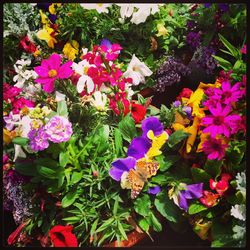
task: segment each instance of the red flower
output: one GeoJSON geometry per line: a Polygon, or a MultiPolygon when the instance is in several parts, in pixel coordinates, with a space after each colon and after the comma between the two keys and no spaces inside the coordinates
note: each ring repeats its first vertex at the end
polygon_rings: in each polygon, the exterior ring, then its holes
{"type": "Polygon", "coordinates": [[[21,224],[17,227],[15,231],[10,234],[7,241],[8,243],[8,245],[12,245],[16,243],[23,229],[26,225],[26,223],[23,223],[21,224]]]}
{"type": "Polygon", "coordinates": [[[34,43],[31,42],[28,36],[26,36],[22,38],[20,42],[20,47],[23,48],[26,52],[30,53],[34,53],[37,49],[34,43]]]}
{"type": "Polygon", "coordinates": [[[144,118],[146,114],[146,108],[142,105],[134,103],[132,103],[132,105],[131,114],[135,122],[136,123],[140,123],[144,118]]]}
{"type": "Polygon", "coordinates": [[[69,225],[65,226],[60,225],[56,225],[49,231],[49,235],[52,243],[54,247],[77,247],[78,245],[77,239],[75,235],[72,232],[73,226],[69,225]]]}
{"type": "Polygon", "coordinates": [[[244,45],[240,51],[242,54],[246,54],[247,52],[246,44],[244,44],[244,45]]]}
{"type": "Polygon", "coordinates": [[[203,197],[202,197],[199,199],[201,203],[207,207],[211,207],[215,206],[218,202],[218,198],[220,197],[219,194],[215,194],[209,191],[203,191],[203,197]]]}
{"type": "Polygon", "coordinates": [[[187,88],[183,88],[178,97],[177,96],[177,100],[181,100],[182,97],[189,98],[193,92],[191,89],[187,88]]]}
{"type": "Polygon", "coordinates": [[[229,180],[232,178],[230,174],[224,173],[221,176],[221,180],[217,182],[212,179],[210,179],[210,186],[211,190],[216,190],[216,192],[220,195],[222,195],[228,190],[229,186],[229,180]]]}

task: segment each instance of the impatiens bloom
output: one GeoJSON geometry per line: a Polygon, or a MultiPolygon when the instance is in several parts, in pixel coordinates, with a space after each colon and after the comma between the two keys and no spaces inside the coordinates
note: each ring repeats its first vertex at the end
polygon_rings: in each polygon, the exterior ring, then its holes
{"type": "Polygon", "coordinates": [[[72,125],[67,118],[60,116],[53,116],[45,126],[46,135],[47,135],[49,140],[55,143],[59,143],[61,142],[68,141],[70,138],[73,132],[72,129],[72,125]]]}
{"type": "Polygon", "coordinates": [[[211,137],[215,138],[217,134],[224,135],[227,137],[230,137],[231,131],[230,133],[230,128],[236,121],[241,119],[239,115],[235,114],[229,115],[231,108],[230,106],[225,106],[224,109],[220,103],[218,103],[216,107],[217,108],[211,107],[209,107],[209,111],[210,111],[212,115],[208,115],[202,119],[202,124],[206,126],[206,128],[202,130],[204,131],[202,132],[209,133],[210,133],[211,137]]]}
{"type": "Polygon", "coordinates": [[[76,236],[72,233],[73,226],[69,225],[65,226],[60,225],[56,225],[49,231],[49,235],[52,243],[54,247],[78,247],[78,244],[76,236]]]}
{"type": "Polygon", "coordinates": [[[217,182],[212,179],[211,178],[209,182],[210,184],[210,189],[212,190],[216,190],[216,192],[220,195],[222,195],[228,190],[229,186],[229,182],[232,178],[232,176],[230,174],[224,173],[221,176],[221,180],[217,182]]]}
{"type": "Polygon", "coordinates": [[[109,11],[109,9],[107,9],[113,5],[111,4],[95,3],[91,4],[93,3],[85,4],[87,3],[81,3],[80,5],[85,9],[92,10],[92,9],[97,11],[99,13],[108,13],[109,11]]]}
{"type": "Polygon", "coordinates": [[[131,78],[133,79],[133,85],[139,85],[139,83],[145,83],[145,76],[150,76],[153,72],[147,67],[145,63],[141,62],[133,53],[133,56],[130,62],[126,71],[125,73],[124,71],[124,77],[131,78]]]}
{"type": "Polygon", "coordinates": [[[184,183],[180,183],[175,189],[176,190],[171,189],[169,192],[170,198],[173,199],[174,203],[182,209],[186,211],[187,213],[188,209],[188,200],[198,199],[202,197],[203,187],[203,183],[192,184],[188,185],[184,183]]]}
{"type": "Polygon", "coordinates": [[[211,207],[215,206],[218,202],[218,200],[220,196],[219,194],[215,194],[209,191],[203,191],[203,196],[199,199],[201,203],[207,207],[211,207]]]}
{"type": "Polygon", "coordinates": [[[37,130],[36,129],[32,129],[28,134],[29,139],[30,141],[30,145],[29,143],[30,148],[34,151],[41,151],[49,147],[48,136],[45,131],[43,126],[37,130]]]}
{"type": "Polygon", "coordinates": [[[247,50],[246,44],[244,44],[244,45],[240,51],[242,54],[246,54],[247,50]]]}
{"type": "Polygon", "coordinates": [[[41,64],[41,66],[38,66],[34,68],[35,72],[39,75],[39,78],[34,81],[37,82],[43,85],[43,90],[48,93],[52,93],[54,90],[54,83],[56,79],[66,79],[70,77],[73,72],[71,68],[69,67],[72,65],[72,61],[69,61],[64,64],[61,65],[61,59],[60,55],[54,53],[48,58],[50,59],[44,59],[41,64]]]}
{"type": "Polygon", "coordinates": [[[146,114],[146,109],[143,105],[134,103],[132,103],[131,114],[135,122],[136,123],[140,123],[144,118],[146,114]]]}
{"type": "Polygon", "coordinates": [[[207,156],[209,160],[216,160],[214,159],[221,160],[225,155],[225,151],[228,146],[227,144],[223,144],[221,139],[210,138],[210,139],[202,143],[202,149],[207,156]]]}
{"type": "Polygon", "coordinates": [[[148,194],[152,194],[155,195],[159,193],[160,191],[161,193],[161,187],[157,185],[158,186],[150,187],[149,188],[147,192],[148,194]]]}
{"type": "Polygon", "coordinates": [[[74,60],[78,54],[79,53],[78,49],[79,51],[79,45],[77,41],[76,40],[72,40],[70,44],[70,42],[68,42],[64,45],[63,52],[66,57],[70,60],[74,60]]]}

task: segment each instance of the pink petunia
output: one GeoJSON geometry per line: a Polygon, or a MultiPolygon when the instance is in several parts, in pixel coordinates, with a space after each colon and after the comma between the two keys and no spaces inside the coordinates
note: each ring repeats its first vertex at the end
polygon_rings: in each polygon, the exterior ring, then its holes
{"type": "Polygon", "coordinates": [[[61,59],[60,55],[56,54],[52,54],[49,58],[42,61],[41,66],[38,66],[34,68],[35,72],[40,76],[34,81],[43,85],[43,90],[48,93],[52,93],[54,90],[54,83],[56,79],[66,79],[70,77],[73,72],[73,70],[69,67],[72,65],[72,61],[69,61],[64,64],[61,65],[61,59]]]}
{"type": "Polygon", "coordinates": [[[229,146],[225,144],[222,144],[222,140],[213,138],[210,138],[210,140],[205,141],[202,146],[202,149],[207,156],[209,160],[216,160],[214,159],[220,160],[224,157],[225,153],[225,149],[229,146]]]}

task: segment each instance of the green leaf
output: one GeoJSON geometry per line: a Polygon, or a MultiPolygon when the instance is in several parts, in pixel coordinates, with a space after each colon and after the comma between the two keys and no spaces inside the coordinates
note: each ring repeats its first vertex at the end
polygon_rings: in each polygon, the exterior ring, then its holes
{"type": "Polygon", "coordinates": [[[61,219],[70,223],[76,223],[80,221],[82,219],[80,217],[74,216],[70,216],[72,217],[63,218],[61,219]]]}
{"type": "Polygon", "coordinates": [[[165,171],[167,170],[175,164],[180,158],[180,156],[178,155],[168,155],[165,157],[162,155],[158,156],[157,155],[156,160],[159,162],[160,166],[160,171],[165,171]]]}
{"type": "Polygon", "coordinates": [[[127,240],[128,239],[123,227],[121,223],[119,222],[121,221],[117,221],[118,225],[118,228],[120,232],[123,237],[123,238],[127,240]]]}
{"type": "Polygon", "coordinates": [[[218,56],[212,55],[218,62],[221,67],[225,70],[228,70],[232,68],[233,67],[231,63],[228,61],[218,56]]]}
{"type": "Polygon", "coordinates": [[[196,201],[190,205],[188,211],[188,213],[192,215],[192,214],[196,214],[202,211],[207,210],[207,207],[203,205],[197,201],[196,201]]]}
{"type": "Polygon", "coordinates": [[[149,224],[145,218],[143,218],[139,220],[139,226],[143,231],[148,232],[149,228],[149,224]]]}
{"type": "Polygon", "coordinates": [[[96,231],[96,233],[100,232],[104,230],[110,226],[111,226],[112,223],[113,225],[114,220],[113,216],[112,218],[107,219],[109,220],[104,221],[104,222],[96,231]]]}
{"type": "Polygon", "coordinates": [[[116,215],[117,213],[119,202],[119,196],[117,195],[115,199],[115,201],[113,210],[113,214],[116,215]]]}
{"type": "Polygon", "coordinates": [[[77,183],[82,179],[83,173],[84,172],[73,172],[72,177],[71,175],[71,180],[70,184],[72,184],[72,185],[77,183]]]}
{"type": "Polygon", "coordinates": [[[69,162],[69,157],[68,152],[61,152],[59,155],[59,165],[64,168],[69,162]]]}
{"type": "Polygon", "coordinates": [[[182,130],[178,130],[176,131],[170,135],[169,139],[168,139],[167,143],[170,148],[172,148],[180,142],[182,141],[189,136],[189,133],[187,133],[182,130]]]}
{"type": "Polygon", "coordinates": [[[64,100],[60,101],[59,100],[57,107],[57,114],[60,116],[66,117],[67,118],[68,117],[68,113],[66,101],[64,100]]]}
{"type": "Polygon", "coordinates": [[[67,193],[62,200],[62,207],[64,208],[68,207],[73,204],[77,197],[77,193],[74,191],[67,193]]]}
{"type": "Polygon", "coordinates": [[[231,54],[233,56],[236,58],[240,57],[239,56],[239,53],[237,48],[232,45],[227,39],[226,41],[226,38],[220,34],[218,34],[219,37],[221,41],[231,54]]]}
{"type": "Polygon", "coordinates": [[[160,222],[159,221],[151,211],[150,216],[153,226],[153,229],[158,232],[162,231],[162,226],[160,222]]]}
{"type": "Polygon", "coordinates": [[[94,235],[95,232],[98,224],[99,218],[97,218],[94,222],[91,227],[90,234],[91,236],[94,235]]]}
{"type": "Polygon", "coordinates": [[[15,169],[21,174],[28,176],[36,176],[38,174],[37,171],[36,167],[35,167],[33,162],[28,162],[25,160],[19,160],[21,161],[16,161],[15,164],[15,169]]]}
{"type": "Polygon", "coordinates": [[[214,160],[207,160],[205,165],[204,168],[205,171],[214,178],[216,178],[220,175],[221,171],[221,167],[223,162],[222,161],[214,160]]]}
{"type": "Polygon", "coordinates": [[[241,60],[237,60],[234,65],[233,67],[233,71],[235,72],[239,71],[242,67],[242,65],[245,63],[241,60]]]}
{"type": "Polygon", "coordinates": [[[118,127],[124,139],[125,140],[129,142],[135,137],[136,137],[137,133],[136,130],[135,123],[132,117],[128,115],[127,115],[119,122],[118,127]]]}
{"type": "Polygon", "coordinates": [[[191,168],[191,170],[193,177],[196,183],[197,182],[209,182],[209,178],[210,179],[213,177],[207,173],[202,169],[198,168],[191,168]]]}
{"type": "Polygon", "coordinates": [[[170,200],[166,191],[161,191],[161,192],[157,194],[156,198],[154,203],[157,209],[167,220],[177,223],[181,215],[179,208],[170,200]]]}
{"type": "Polygon", "coordinates": [[[42,166],[37,166],[37,169],[40,174],[45,177],[49,179],[56,179],[59,177],[56,175],[56,171],[55,171],[50,168],[49,168],[42,166]]]}
{"type": "Polygon", "coordinates": [[[163,185],[165,185],[173,181],[174,179],[173,177],[169,176],[168,176],[167,172],[163,174],[158,174],[151,179],[150,183],[154,183],[158,184],[162,186],[163,185]]]}
{"type": "Polygon", "coordinates": [[[12,141],[13,143],[18,145],[25,146],[28,144],[29,140],[28,138],[20,137],[15,137],[12,141]]]}
{"type": "Polygon", "coordinates": [[[123,155],[123,145],[122,136],[120,130],[117,128],[116,127],[114,131],[115,147],[117,157],[119,157],[123,155]]]}
{"type": "Polygon", "coordinates": [[[134,203],[134,207],[136,212],[144,217],[148,216],[148,215],[150,211],[150,209],[151,203],[149,195],[144,194],[142,197],[138,197],[135,201],[134,203]]]}

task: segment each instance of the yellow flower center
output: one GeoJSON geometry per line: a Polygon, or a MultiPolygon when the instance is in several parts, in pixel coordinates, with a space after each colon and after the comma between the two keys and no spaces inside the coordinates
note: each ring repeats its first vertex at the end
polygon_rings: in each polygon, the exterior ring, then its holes
{"type": "Polygon", "coordinates": [[[83,68],[84,75],[85,73],[87,76],[88,70],[89,68],[85,66],[83,68]]]}
{"type": "Polygon", "coordinates": [[[49,77],[51,77],[51,78],[56,76],[57,75],[57,71],[53,69],[48,72],[49,77]]]}
{"type": "Polygon", "coordinates": [[[101,3],[96,4],[100,7],[102,7],[104,5],[101,3]]]}

